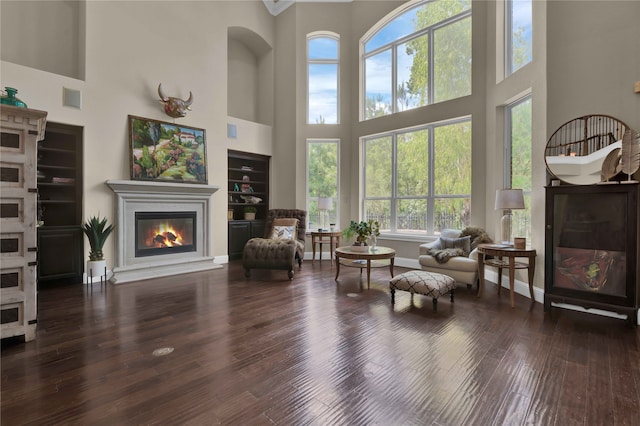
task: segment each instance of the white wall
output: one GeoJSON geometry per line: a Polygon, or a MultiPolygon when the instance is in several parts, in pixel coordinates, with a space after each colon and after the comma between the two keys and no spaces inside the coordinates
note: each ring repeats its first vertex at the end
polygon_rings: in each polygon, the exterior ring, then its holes
{"type": "Polygon", "coordinates": [[[548,137],[564,123],[579,116],[590,114],[606,114],[619,118],[634,129],[640,129],[640,94],[634,93],[634,82],[640,81],[640,1],[616,1],[549,1],[548,6],[548,39],[547,52],[548,62],[547,75],[549,90],[547,108],[548,124],[547,131],[548,137]]]}
{"type": "Polygon", "coordinates": [[[0,9],[2,33],[0,39],[1,60],[18,63],[34,68],[69,77],[80,79],[84,79],[84,1],[12,1],[2,0],[0,9]]]}
{"type": "MultiPolygon", "coordinates": [[[[227,26],[242,26],[250,29],[272,45],[274,40],[274,19],[260,1],[242,2],[177,2],[155,1],[132,2],[91,1],[86,3],[86,81],[73,79],[4,61],[0,65],[1,84],[19,88],[19,96],[32,108],[48,111],[48,121],[84,126],[84,218],[98,212],[114,220],[114,196],[104,183],[107,179],[128,179],[130,175],[129,148],[127,118],[129,114],[167,121],[174,121],[164,114],[158,101],[157,87],[160,82],[166,94],[186,98],[191,90],[194,96],[192,111],[176,122],[206,129],[209,184],[222,186],[213,197],[212,255],[227,256],[227,171],[227,149],[252,150],[271,155],[271,128],[239,120],[239,139],[227,140],[227,26]],[[62,86],[82,90],[83,110],[62,107],[62,86]],[[269,140],[258,141],[251,138],[263,136],[269,140]]],[[[37,35],[25,33],[19,43],[39,43],[37,35]]],[[[108,258],[114,259],[114,239],[109,239],[105,248],[108,258]]],[[[7,19],[5,5],[2,1],[3,19],[7,19]]]]}
{"type": "Polygon", "coordinates": [[[258,122],[258,60],[256,56],[246,45],[239,41],[230,38],[228,46],[228,82],[227,86],[228,90],[228,106],[227,111],[228,115],[250,121],[258,122]]]}

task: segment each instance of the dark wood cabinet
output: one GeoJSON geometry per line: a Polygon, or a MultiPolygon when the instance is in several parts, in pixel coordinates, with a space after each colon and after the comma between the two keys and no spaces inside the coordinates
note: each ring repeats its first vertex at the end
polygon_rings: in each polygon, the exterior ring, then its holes
{"type": "Polygon", "coordinates": [[[82,220],[82,127],[47,122],[44,138],[38,145],[37,177],[38,195],[38,282],[82,282],[83,262],[83,235],[80,227],[82,220]]]}
{"type": "Polygon", "coordinates": [[[639,212],[639,185],[635,183],[580,186],[566,185],[546,188],[545,284],[545,310],[549,310],[554,302],[580,306],[587,309],[595,308],[626,315],[630,324],[636,325],[640,298],[638,248],[640,239],[639,212]]]}
{"type": "Polygon", "coordinates": [[[228,254],[230,260],[240,259],[245,244],[251,238],[264,236],[265,219],[269,206],[269,175],[270,157],[262,155],[230,150],[228,154],[228,217],[229,221],[228,232],[228,254]],[[256,208],[255,220],[245,220],[245,210],[248,206],[256,208]],[[256,203],[251,201],[257,201],[254,197],[261,199],[256,203]]]}
{"type": "Polygon", "coordinates": [[[54,226],[50,227],[42,227],[38,228],[38,277],[40,285],[50,281],[61,282],[78,283],[82,281],[83,265],[82,257],[83,247],[83,233],[80,226],[54,226]]]}
{"type": "Polygon", "coordinates": [[[228,244],[229,259],[232,260],[241,259],[244,247],[248,240],[255,237],[264,237],[265,227],[265,220],[246,221],[237,220],[239,221],[229,221],[228,226],[228,230],[229,246],[228,244]]]}

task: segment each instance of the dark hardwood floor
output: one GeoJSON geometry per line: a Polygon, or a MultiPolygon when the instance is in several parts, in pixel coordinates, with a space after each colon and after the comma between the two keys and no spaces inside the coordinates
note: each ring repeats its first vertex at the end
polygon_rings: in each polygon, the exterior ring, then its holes
{"type": "Polygon", "coordinates": [[[2,380],[1,425],[46,424],[129,425],[137,424],[340,425],[488,425],[492,424],[577,425],[637,425],[640,418],[640,332],[620,320],[556,309],[549,316],[541,306],[517,295],[515,308],[511,309],[508,290],[498,296],[495,285],[488,284],[481,298],[460,286],[453,305],[443,296],[435,313],[430,298],[416,295],[412,305],[409,293],[397,292],[395,308],[390,306],[388,269],[373,269],[370,291],[366,289],[366,275],[353,268],[342,268],[338,283],[334,282],[335,267],[328,261],[305,262],[291,282],[284,271],[254,271],[253,279],[245,279],[238,261],[217,270],[106,287],[77,285],[40,290],[37,339],[30,343],[3,342],[1,361],[2,380]],[[174,351],[157,357],[153,352],[170,347],[174,351]]]}

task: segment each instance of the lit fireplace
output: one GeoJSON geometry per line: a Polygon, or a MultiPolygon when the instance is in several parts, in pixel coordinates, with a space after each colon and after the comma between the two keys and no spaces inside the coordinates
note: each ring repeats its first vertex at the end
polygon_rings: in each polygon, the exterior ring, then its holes
{"type": "Polygon", "coordinates": [[[135,231],[136,235],[135,244],[135,257],[140,257],[196,251],[196,212],[184,212],[135,212],[135,231]]]}
{"type": "Polygon", "coordinates": [[[116,194],[117,218],[115,234],[116,250],[115,263],[110,281],[115,284],[208,270],[222,268],[211,254],[212,250],[210,214],[213,194],[220,188],[212,185],[149,181],[121,180],[110,180],[106,183],[116,194]],[[174,237],[164,232],[170,232],[178,238],[179,233],[181,245],[165,244],[161,245],[149,244],[149,233],[152,242],[159,234],[159,241],[171,241],[174,237]],[[173,231],[160,229],[159,224],[168,221],[173,231]]]}

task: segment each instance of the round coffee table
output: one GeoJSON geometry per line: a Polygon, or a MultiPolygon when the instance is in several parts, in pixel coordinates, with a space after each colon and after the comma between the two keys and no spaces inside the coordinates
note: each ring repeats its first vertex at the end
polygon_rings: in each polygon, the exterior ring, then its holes
{"type": "Polygon", "coordinates": [[[335,280],[337,281],[340,271],[340,266],[359,267],[362,274],[362,269],[366,267],[367,271],[367,285],[370,289],[370,273],[372,267],[384,267],[388,266],[392,277],[394,276],[393,271],[395,254],[395,250],[390,248],[377,246],[374,250],[373,246],[368,246],[367,251],[358,251],[359,247],[349,246],[340,247],[335,250],[336,264],[336,273],[335,280]]]}

